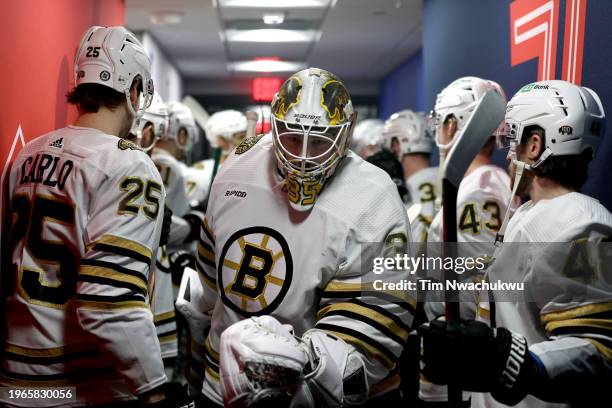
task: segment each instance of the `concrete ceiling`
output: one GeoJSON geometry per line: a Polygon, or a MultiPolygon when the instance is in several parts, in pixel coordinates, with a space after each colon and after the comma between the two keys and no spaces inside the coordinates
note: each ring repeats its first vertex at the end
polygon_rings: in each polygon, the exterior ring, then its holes
{"type": "MultiPolygon", "coordinates": [[[[327,6],[316,8],[300,8],[284,7],[273,11],[282,11],[286,14],[284,23],[280,26],[264,26],[262,19],[263,13],[272,9],[227,7],[223,0],[126,0],[126,25],[133,31],[147,31],[151,33],[168,58],[175,64],[181,74],[186,92],[196,94],[239,94],[249,90],[250,77],[266,75],[232,72],[227,66],[233,62],[273,56],[278,57],[282,60],[302,62],[309,66],[316,66],[332,71],[349,84],[353,93],[376,94],[378,89],[378,81],[421,48],[421,16],[422,0],[322,0],[327,6]],[[267,43],[227,42],[224,30],[233,28],[280,28],[321,30],[320,38],[301,43],[267,43]],[[175,25],[158,26],[151,23],[151,14],[160,11],[175,11],[183,14],[182,23],[175,25]]],[[[273,75],[286,78],[288,73],[273,75]]],[[[292,0],[285,0],[284,4],[290,5],[292,0]]]]}

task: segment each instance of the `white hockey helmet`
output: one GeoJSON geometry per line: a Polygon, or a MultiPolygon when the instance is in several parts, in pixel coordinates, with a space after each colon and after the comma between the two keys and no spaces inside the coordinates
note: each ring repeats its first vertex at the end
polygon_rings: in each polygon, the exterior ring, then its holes
{"type": "Polygon", "coordinates": [[[121,93],[125,94],[128,108],[135,117],[140,117],[151,104],[154,92],[153,82],[150,73],[151,63],[141,43],[130,31],[120,26],[108,27],[92,26],[84,35],[76,53],[74,66],[75,86],[88,83],[94,83],[109,87],[121,93]],[[136,112],[130,101],[130,89],[135,78],[141,79],[143,96],[139,104],[140,108],[136,112]]]}
{"type": "Polygon", "coordinates": [[[151,105],[147,108],[141,118],[134,119],[134,125],[131,132],[136,135],[139,145],[146,151],[150,150],[155,145],[155,141],[165,136],[168,130],[169,122],[169,111],[167,106],[163,101],[159,94],[155,92],[151,105]],[[143,130],[148,123],[153,124],[153,137],[148,139],[143,137],[143,130]]]}
{"type": "Polygon", "coordinates": [[[367,155],[363,152],[370,146],[370,154],[376,153],[382,144],[382,138],[384,123],[381,119],[365,119],[356,123],[351,140],[350,148],[365,159],[367,155]]]}
{"type": "Polygon", "coordinates": [[[399,144],[399,151],[398,160],[401,160],[405,154],[417,153],[432,154],[434,142],[431,133],[427,130],[426,121],[422,114],[408,110],[402,110],[391,115],[385,123],[383,135],[383,143],[386,148],[393,151],[392,146],[393,139],[397,140],[399,144]]]}
{"type": "Polygon", "coordinates": [[[469,76],[460,78],[454,81],[440,92],[437,96],[434,110],[430,114],[428,121],[428,129],[435,137],[436,143],[442,154],[448,152],[454,143],[462,133],[474,110],[480,100],[488,90],[492,89],[496,91],[506,100],[506,96],[503,90],[499,84],[493,81],[469,76]],[[456,135],[449,143],[443,144],[440,138],[440,129],[443,125],[446,119],[452,115],[457,120],[457,130],[456,135]]]}
{"type": "MultiPolygon", "coordinates": [[[[246,134],[247,126],[247,120],[244,114],[236,110],[223,110],[215,113],[209,117],[205,125],[206,136],[212,147],[216,148],[220,146],[220,139],[226,141],[230,150],[237,145],[246,134]]],[[[228,153],[228,151],[224,151],[224,153],[228,153]]]]}
{"type": "Polygon", "coordinates": [[[340,79],[328,71],[316,68],[309,68],[293,74],[282,86],[273,99],[271,106],[273,143],[279,169],[286,178],[289,202],[294,209],[302,211],[311,209],[325,183],[333,174],[338,165],[347,152],[355,116],[349,93],[340,79]]]}
{"type": "Polygon", "coordinates": [[[532,83],[521,88],[513,97],[507,105],[504,125],[498,132],[498,144],[511,147],[512,158],[516,161],[515,149],[517,144],[521,143],[525,128],[531,126],[538,126],[545,131],[545,148],[537,161],[526,168],[535,168],[552,156],[575,155],[580,154],[589,148],[594,156],[605,132],[605,113],[599,97],[593,90],[560,80],[552,80],[532,83]]]}
{"type": "Polygon", "coordinates": [[[163,139],[166,140],[173,140],[182,151],[188,151],[192,148],[193,144],[197,142],[198,138],[198,130],[192,112],[188,106],[178,101],[168,102],[169,118],[169,124],[168,131],[163,139]],[[184,130],[184,134],[180,135],[181,130],[184,130]]]}

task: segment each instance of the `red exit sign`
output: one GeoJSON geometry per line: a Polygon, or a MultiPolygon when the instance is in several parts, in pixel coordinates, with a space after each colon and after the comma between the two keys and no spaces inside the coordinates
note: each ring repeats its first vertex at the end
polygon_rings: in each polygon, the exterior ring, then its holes
{"type": "Polygon", "coordinates": [[[252,99],[257,102],[271,102],[276,92],[278,91],[282,84],[282,80],[279,78],[269,78],[255,78],[252,83],[252,99]]]}

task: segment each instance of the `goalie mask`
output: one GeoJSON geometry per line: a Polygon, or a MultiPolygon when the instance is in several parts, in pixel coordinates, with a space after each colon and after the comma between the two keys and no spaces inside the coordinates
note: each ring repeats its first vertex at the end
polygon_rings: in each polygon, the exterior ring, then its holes
{"type": "Polygon", "coordinates": [[[168,131],[162,139],[167,140],[173,140],[181,151],[186,152],[190,151],[194,143],[196,143],[198,139],[198,130],[192,113],[189,107],[181,102],[173,101],[168,104],[169,116],[169,126],[168,131]]]}
{"type": "MultiPolygon", "coordinates": [[[[589,150],[594,155],[605,132],[605,114],[599,97],[593,90],[560,80],[552,80],[529,84],[521,88],[508,103],[504,122],[497,133],[498,147],[509,147],[509,155],[516,168],[512,197],[516,192],[524,170],[536,168],[552,156],[577,155],[589,150]],[[538,125],[544,132],[545,145],[543,151],[535,163],[529,164],[518,159],[516,149],[526,135],[525,128],[538,125]]],[[[509,216],[507,212],[499,232],[497,241],[502,241],[509,216]]]]}
{"type": "Polygon", "coordinates": [[[402,161],[403,155],[417,153],[428,154],[432,153],[434,143],[430,133],[426,127],[425,119],[422,114],[417,113],[410,110],[404,110],[394,113],[385,123],[383,137],[384,146],[391,151],[396,153],[398,160],[402,161]]]}
{"type": "Polygon", "coordinates": [[[244,114],[235,110],[226,110],[217,112],[210,116],[205,125],[206,136],[213,148],[221,147],[224,155],[227,155],[233,148],[239,144],[246,135],[247,127],[247,120],[244,114]]]}
{"type": "Polygon", "coordinates": [[[134,120],[134,125],[131,131],[137,138],[138,143],[145,151],[149,151],[154,146],[156,141],[166,135],[168,128],[169,112],[167,106],[157,92],[155,92],[152,103],[145,111],[141,118],[134,120]]]}
{"type": "Polygon", "coordinates": [[[309,68],[293,75],[283,84],[272,103],[272,131],[274,148],[279,170],[286,180],[290,205],[296,210],[306,211],[311,209],[326,182],[333,174],[341,160],[347,153],[355,115],[348,91],[342,82],[330,72],[316,68],[309,68]]]}
{"type": "Polygon", "coordinates": [[[109,87],[125,95],[129,111],[138,119],[150,105],[154,94],[153,83],[150,72],[151,64],[140,41],[128,30],[121,26],[109,27],[92,26],[84,35],[76,53],[74,68],[75,86],[88,83],[93,83],[109,87]],[[137,77],[141,81],[142,91],[141,100],[137,104],[140,108],[135,112],[130,99],[130,89],[133,82],[137,77]]]}

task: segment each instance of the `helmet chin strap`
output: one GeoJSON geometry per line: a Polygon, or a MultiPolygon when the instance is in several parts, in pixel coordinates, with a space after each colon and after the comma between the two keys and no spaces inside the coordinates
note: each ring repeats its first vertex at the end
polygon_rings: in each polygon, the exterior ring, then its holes
{"type": "Polygon", "coordinates": [[[516,166],[515,177],[513,184],[512,190],[507,206],[503,221],[501,227],[496,235],[495,244],[496,248],[502,244],[509,220],[511,212],[511,207],[516,195],[517,190],[521,180],[523,173],[525,169],[531,170],[531,166],[523,161],[519,161],[516,157],[515,147],[511,147],[511,156],[513,164],[516,166]]]}

